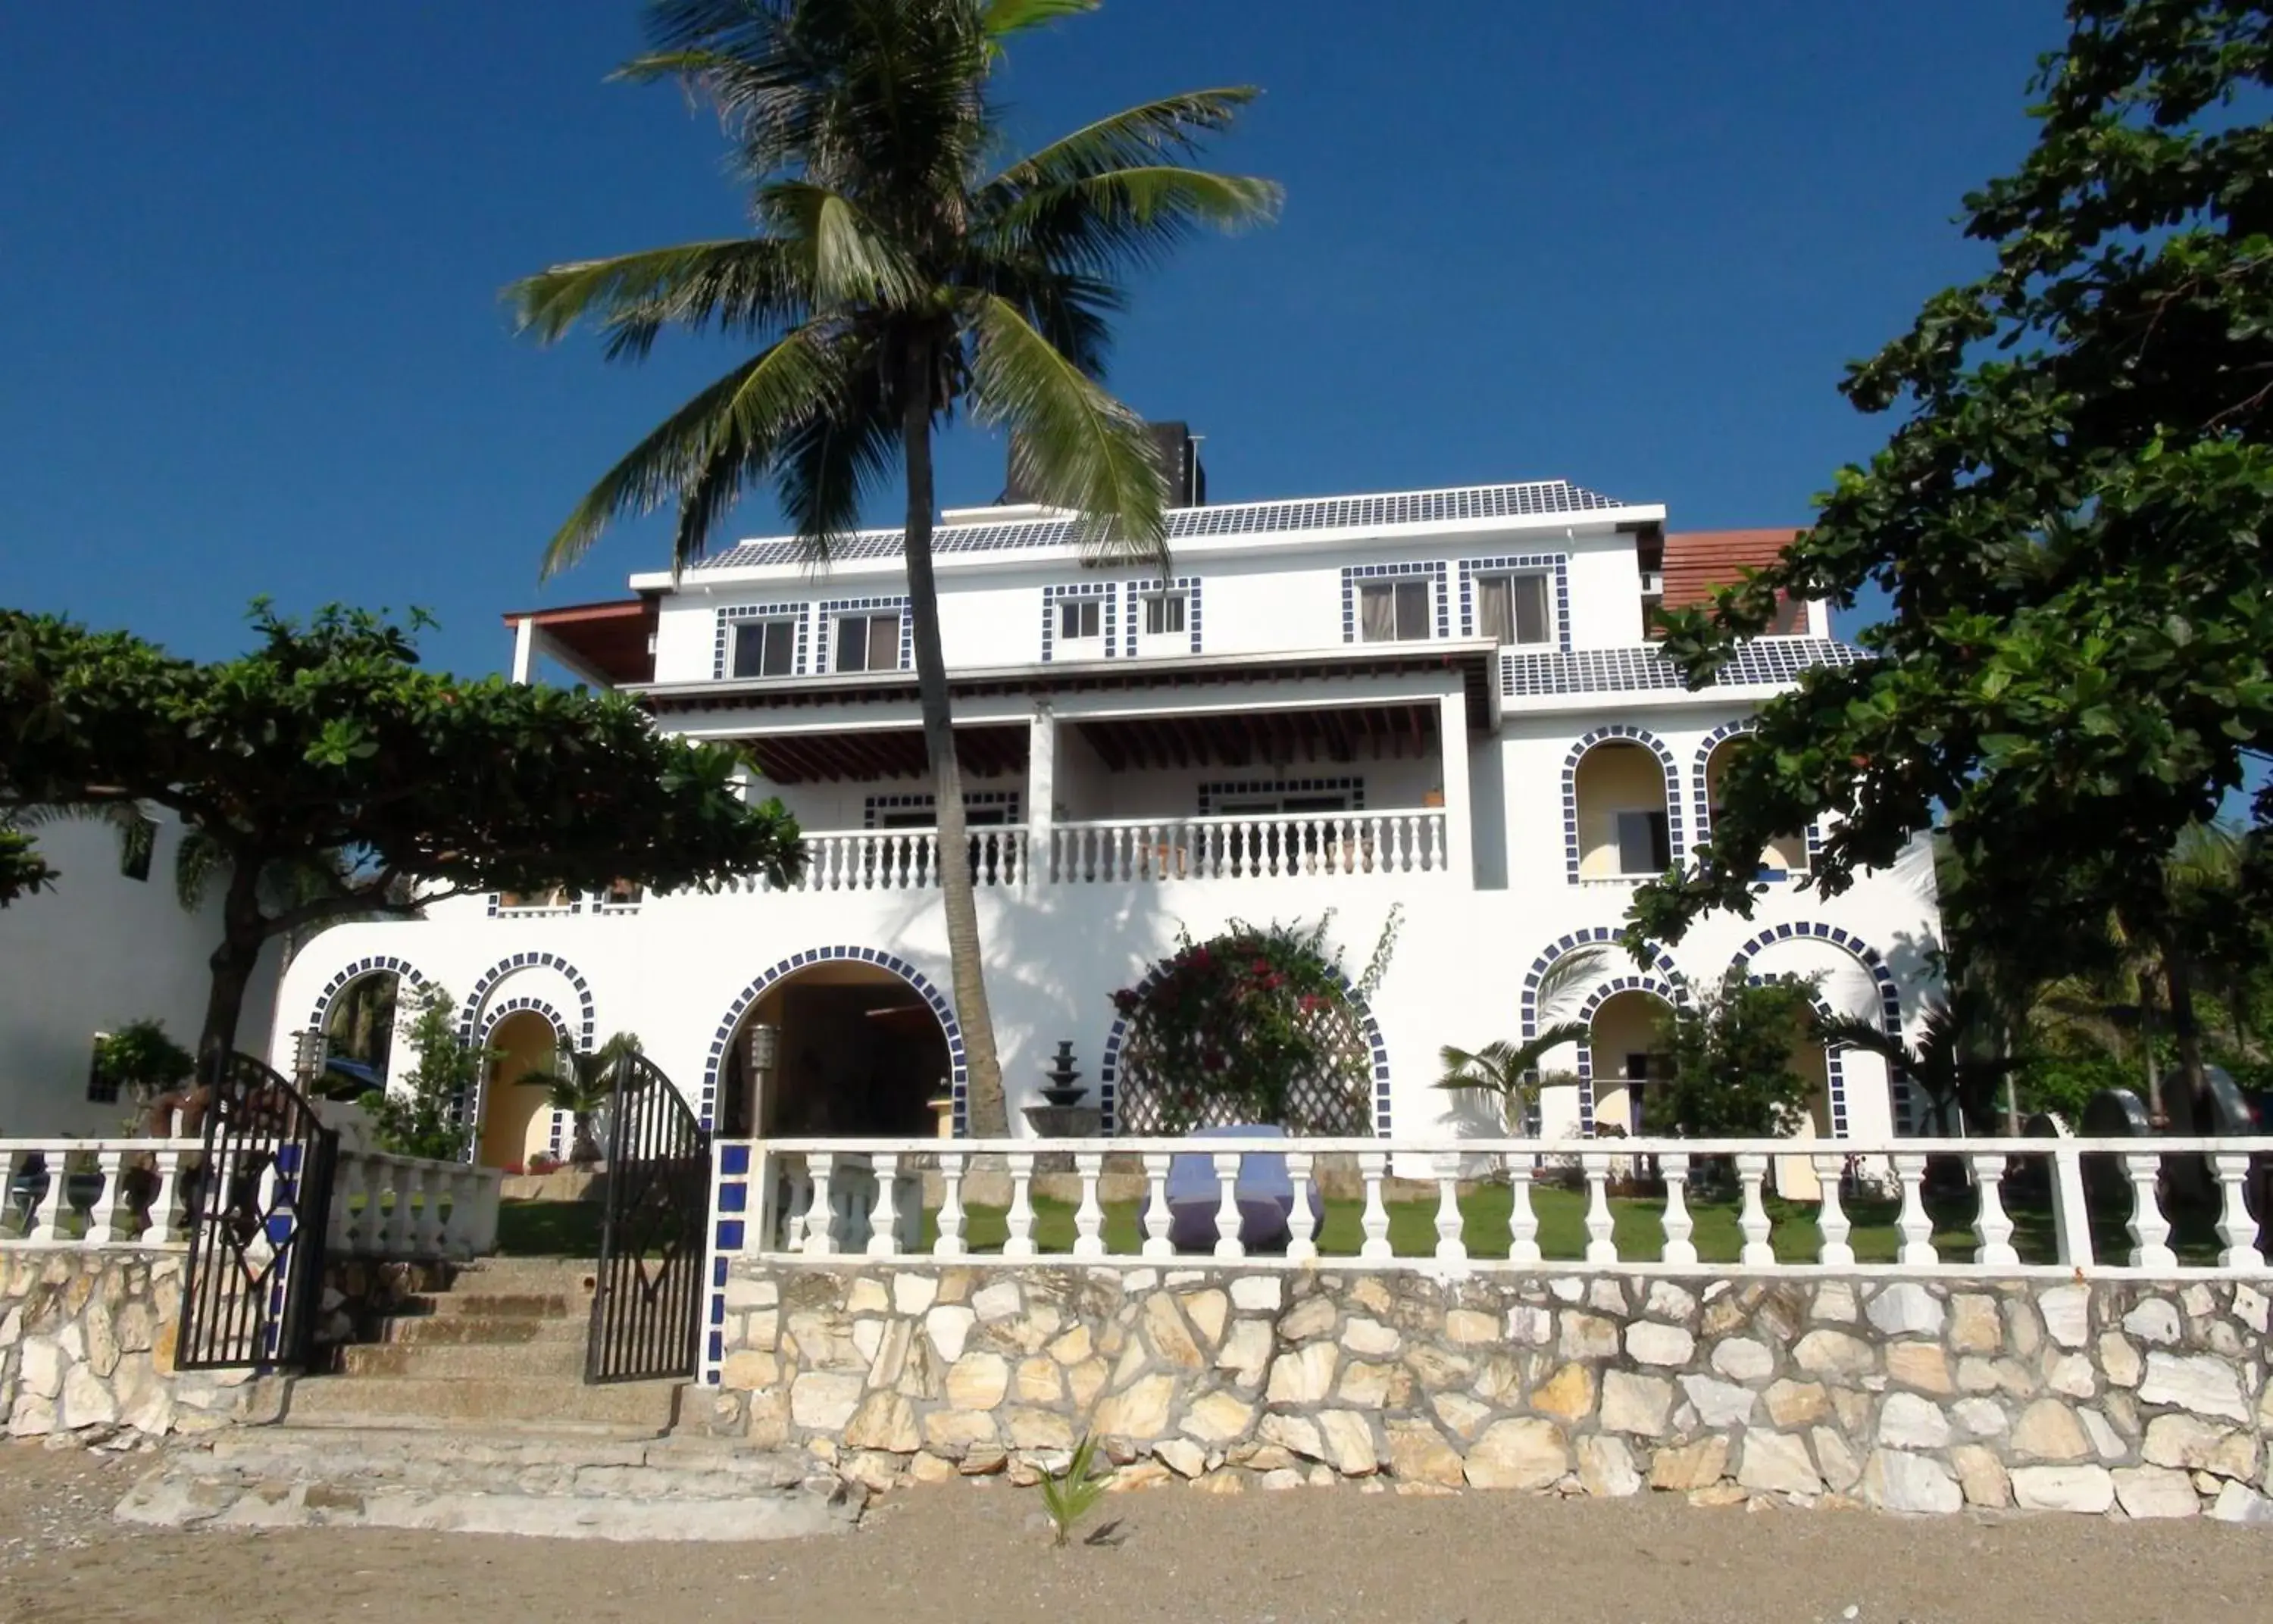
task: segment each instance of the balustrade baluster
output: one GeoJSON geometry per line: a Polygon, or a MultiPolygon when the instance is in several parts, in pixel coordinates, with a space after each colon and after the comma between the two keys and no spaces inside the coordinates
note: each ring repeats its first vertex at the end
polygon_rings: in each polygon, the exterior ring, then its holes
{"type": "Polygon", "coordinates": [[[1076,1236],[1072,1254],[1077,1258],[1093,1259],[1105,1257],[1106,1250],[1102,1233],[1104,1214],[1098,1194],[1104,1158],[1100,1152],[1077,1152],[1073,1158],[1080,1186],[1080,1196],[1075,1216],[1076,1236]]]}
{"type": "Polygon", "coordinates": [[[1614,1263],[1619,1260],[1614,1236],[1614,1222],[1607,1202],[1607,1191],[1611,1159],[1607,1154],[1589,1153],[1581,1156],[1581,1164],[1587,1192],[1587,1206],[1584,1222],[1588,1239],[1585,1253],[1587,1262],[1614,1263]]]}
{"type": "Polygon", "coordinates": [[[939,1156],[943,1196],[938,1216],[938,1235],[932,1253],[939,1257],[959,1257],[965,1254],[964,1234],[964,1216],[961,1192],[965,1164],[964,1153],[958,1150],[942,1150],[939,1156]]]}
{"type": "Polygon", "coordinates": [[[799,1167],[784,1171],[784,1222],[777,1249],[791,1254],[802,1253],[809,1235],[813,1198],[810,1162],[808,1157],[799,1167]]]}
{"type": "Polygon", "coordinates": [[[1360,1257],[1369,1260],[1387,1260],[1394,1255],[1389,1235],[1390,1222],[1383,1199],[1383,1183],[1387,1166],[1387,1155],[1381,1152],[1360,1152],[1357,1157],[1364,1190],[1364,1203],[1361,1224],[1363,1238],[1360,1257]]]}
{"type": "Polygon", "coordinates": [[[183,1191],[181,1165],[185,1152],[169,1148],[154,1152],[156,1190],[149,1209],[148,1224],[143,1233],[143,1244],[151,1246],[171,1246],[183,1237],[186,1227],[181,1209],[183,1191]]]}
{"type": "Polygon", "coordinates": [[[876,1189],[869,1216],[870,1232],[865,1250],[870,1257],[889,1257],[896,1254],[898,1239],[896,1205],[897,1195],[898,1155],[881,1151],[871,1157],[876,1189]]]}
{"type": "Polygon", "coordinates": [[[1318,1254],[1315,1239],[1316,1216],[1311,1206],[1314,1157],[1309,1152],[1289,1152],[1285,1158],[1292,1188],[1293,1201],[1288,1218],[1289,1236],[1285,1254],[1290,1262],[1315,1261],[1318,1254]]]}
{"type": "Polygon", "coordinates": [[[1237,1198],[1237,1181],[1244,1159],[1239,1153],[1213,1152],[1211,1159],[1219,1190],[1214,1253],[1219,1258],[1237,1259],[1246,1255],[1242,1236],[1242,1215],[1237,1198]]]}
{"type": "Polygon", "coordinates": [[[1422,866],[1430,872],[1443,872],[1446,865],[1443,842],[1444,821],[1441,813],[1422,813],[1427,836],[1427,848],[1422,866]]]}
{"type": "Polygon", "coordinates": [[[2123,1166],[2133,1188],[2134,1206],[2128,1227],[2134,1241],[2129,1261],[2134,1269],[2170,1269],[2177,1266],[2176,1254],[2167,1243],[2172,1228],[2161,1208],[2158,1185],[2161,1160],[2159,1152],[2123,1154],[2123,1166]]]}
{"type": "Polygon", "coordinates": [[[1388,820],[1391,834],[1391,849],[1390,872],[1400,873],[1409,872],[1411,866],[1407,844],[1407,821],[1401,817],[1392,816],[1388,820]]]}
{"type": "Polygon", "coordinates": [[[1939,1254],[1932,1241],[1932,1224],[1923,1205],[1922,1193],[1926,1158],[1918,1155],[1895,1155],[1891,1160],[1902,1194],[1896,1225],[1900,1241],[1898,1260],[1902,1264],[1931,1267],[1939,1261],[1939,1254]]]}
{"type": "Polygon", "coordinates": [[[1457,1154],[1443,1154],[1434,1157],[1434,1170],[1438,1188],[1438,1200],[1434,1225],[1437,1239],[1434,1256],[1440,1261],[1464,1261],[1469,1254],[1464,1242],[1464,1220],[1459,1202],[1458,1184],[1460,1159],[1457,1154]]]}
{"type": "Polygon", "coordinates": [[[416,1209],[416,1220],[414,1234],[415,1254],[421,1257],[438,1257],[441,1255],[442,1218],[442,1200],[445,1177],[439,1169],[428,1166],[420,1168],[417,1174],[421,1198],[416,1209]]]}
{"type": "Polygon", "coordinates": [[[1738,1227],[1744,1241],[1740,1250],[1740,1262],[1747,1268],[1771,1265],[1776,1261],[1770,1241],[1771,1225],[1762,1202],[1762,1187],[1768,1168],[1768,1156],[1759,1153],[1742,1153],[1735,1158],[1742,1194],[1738,1227]]]}
{"type": "Polygon", "coordinates": [[[1691,1160],[1686,1153],[1669,1153],[1658,1157],[1660,1172],[1665,1186],[1665,1202],[1662,1216],[1663,1239],[1661,1250],[1661,1262],[1669,1265],[1694,1265],[1699,1259],[1692,1240],[1693,1221],[1686,1207],[1686,1190],[1691,1160]]]}
{"type": "Polygon", "coordinates": [[[2252,1160],[2248,1156],[2220,1153],[2210,1157],[2221,1195],[2221,1215],[2216,1228],[2224,1245],[2219,1256],[2220,1266],[2231,1269],[2262,1269],[2266,1260],[2255,1243],[2257,1226],[2249,1213],[2244,1191],[2252,1160]]]}
{"type": "Polygon", "coordinates": [[[409,1164],[402,1158],[388,1156],[377,1167],[390,1201],[386,1211],[381,1243],[383,1255],[401,1258],[409,1254],[415,1215],[411,1197],[411,1186],[406,1173],[409,1164]]]}
{"type": "Polygon", "coordinates": [[[2056,1141],[2051,1149],[2052,1195],[2059,1263],[2073,1269],[2088,1269],[2095,1263],[2095,1244],[2092,1237],[2080,1153],[2056,1141]]]}
{"type": "MultiPolygon", "coordinates": [[[[25,1239],[52,1244],[64,1239],[63,1222],[68,1209],[65,1196],[68,1162],[66,1152],[60,1147],[36,1152],[46,1178],[45,1186],[27,1216],[25,1239]]],[[[11,1189],[0,1194],[13,1194],[11,1189]]]]}
{"type": "Polygon", "coordinates": [[[1032,1237],[1035,1215],[1031,1205],[1031,1186],[1035,1156],[1026,1152],[1012,1152],[1007,1158],[1012,1183],[1011,1201],[1007,1217],[1008,1236],[1001,1254],[1005,1258],[1021,1259],[1035,1257],[1037,1250],[1032,1237]]]}
{"type": "Polygon", "coordinates": [[[1841,1183],[1845,1162],[1844,1155],[1819,1155],[1811,1157],[1811,1165],[1820,1189],[1819,1261],[1825,1266],[1848,1267],[1855,1264],[1856,1257],[1849,1241],[1851,1223],[1842,1204],[1841,1183]]]}
{"type": "Polygon", "coordinates": [[[357,1255],[357,1233],[358,1205],[364,1180],[360,1156],[354,1154],[341,1155],[335,1167],[326,1240],[326,1253],[340,1258],[357,1255]]]}
{"type": "Polygon", "coordinates": [[[2010,1240],[2016,1226],[2002,1207],[2000,1184],[2007,1167],[2007,1157],[2001,1154],[1975,1154],[1969,1158],[1978,1195],[1975,1228],[1977,1245],[1975,1261],[1977,1265],[2015,1265],[2021,1261],[2010,1240]]]}
{"type": "Polygon", "coordinates": [[[86,1240],[91,1246],[109,1246],[123,1238],[117,1233],[121,1201],[120,1197],[125,1151],[109,1148],[95,1153],[100,1187],[89,1210],[86,1240]]]}
{"type": "Polygon", "coordinates": [[[1167,1183],[1172,1158],[1167,1154],[1145,1153],[1142,1158],[1148,1186],[1148,1199],[1143,1220],[1146,1236],[1142,1247],[1143,1255],[1151,1258],[1174,1257],[1175,1249],[1171,1240],[1172,1216],[1167,1203],[1167,1183]]]}
{"type": "Polygon", "coordinates": [[[832,1186],[836,1168],[836,1156],[830,1153],[817,1153],[808,1157],[812,1192],[806,1223],[802,1250],[806,1255],[832,1256],[837,1250],[836,1209],[832,1186]]]}
{"type": "Polygon", "coordinates": [[[1535,1160],[1532,1153],[1525,1152],[1510,1156],[1507,1169],[1512,1196],[1510,1261],[1515,1262],[1539,1262],[1543,1254],[1537,1240],[1540,1224],[1532,1204],[1532,1191],[1535,1171],[1535,1160]]]}

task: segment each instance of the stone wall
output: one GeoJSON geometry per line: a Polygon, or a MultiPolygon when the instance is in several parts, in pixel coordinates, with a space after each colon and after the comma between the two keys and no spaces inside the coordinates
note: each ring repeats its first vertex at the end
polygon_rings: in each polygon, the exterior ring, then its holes
{"type": "Polygon", "coordinates": [[[769,1446],[799,1445],[870,1488],[1001,1473],[1031,1483],[1087,1432],[1104,1439],[1122,1488],[1182,1480],[1216,1493],[1353,1481],[1373,1492],[1448,1493],[1463,1486],[1617,1496],[1662,1490],[1718,1503],[1757,1498],[1924,1512],[2012,1508],[2273,1522],[2267,1294],[2246,1283],[1655,1277],[1200,1268],[780,1266],[736,1259],[726,1283],[714,1426],[769,1446]]]}
{"type": "Polygon", "coordinates": [[[210,1430],[245,1418],[265,1400],[265,1388],[246,1371],[176,1371],[172,1361],[184,1272],[182,1254],[130,1249],[0,1249],[0,1418],[10,1436],[129,1431],[153,1435],[210,1430]]]}

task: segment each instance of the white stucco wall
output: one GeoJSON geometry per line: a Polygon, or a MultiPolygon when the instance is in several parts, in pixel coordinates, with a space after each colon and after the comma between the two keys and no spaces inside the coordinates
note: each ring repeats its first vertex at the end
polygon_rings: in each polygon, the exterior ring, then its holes
{"type": "MultiPolygon", "coordinates": [[[[217,893],[192,913],[177,905],[173,878],[180,827],[169,818],[160,827],[147,880],[135,881],[121,873],[118,835],[108,824],[61,822],[39,831],[41,851],[61,875],[56,888],[0,909],[0,1137],[114,1134],[129,1111],[124,1104],[94,1104],[86,1098],[94,1035],[139,1018],[157,1018],[185,1049],[196,1047],[210,985],[207,961],[221,935],[217,893]]],[[[260,1053],[271,1039],[275,954],[272,952],[248,999],[238,1036],[239,1047],[260,1053]]]]}

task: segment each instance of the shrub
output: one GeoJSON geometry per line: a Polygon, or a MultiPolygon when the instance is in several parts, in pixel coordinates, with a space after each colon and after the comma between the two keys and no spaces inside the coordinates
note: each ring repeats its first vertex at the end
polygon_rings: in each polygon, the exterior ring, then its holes
{"type": "Polygon", "coordinates": [[[380,1146],[392,1154],[437,1160],[462,1160],[470,1142],[470,1134],[460,1119],[465,1102],[476,1096],[485,1069],[498,1051],[461,1044],[456,1032],[454,999],[446,990],[430,983],[421,994],[409,1042],[417,1059],[405,1088],[370,1096],[369,1108],[380,1146]]]}

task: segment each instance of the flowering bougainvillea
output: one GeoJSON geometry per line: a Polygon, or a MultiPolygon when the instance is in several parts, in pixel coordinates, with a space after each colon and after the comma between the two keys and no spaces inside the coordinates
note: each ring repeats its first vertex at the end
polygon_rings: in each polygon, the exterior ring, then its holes
{"type": "MultiPolygon", "coordinates": [[[[1203,943],[1180,933],[1178,947],[1144,985],[1113,993],[1113,1003],[1128,1024],[1122,1053],[1121,1130],[1172,1134],[1236,1123],[1266,1124],[1317,1134],[1369,1132],[1369,1052],[1350,1006],[1339,949],[1327,942],[1328,918],[1313,926],[1233,923],[1225,933],[1203,943]]],[[[1368,992],[1384,969],[1397,922],[1393,915],[1357,988],[1368,992]]]]}

